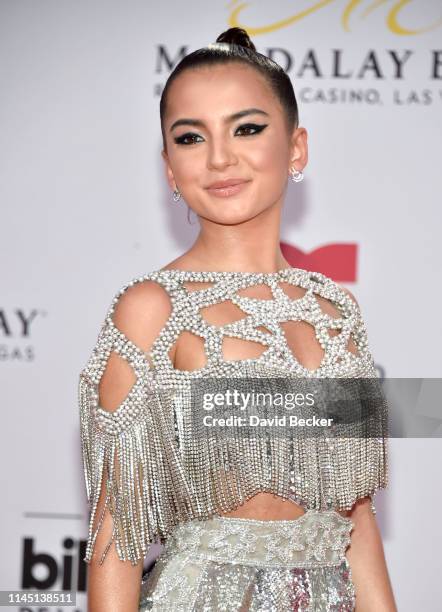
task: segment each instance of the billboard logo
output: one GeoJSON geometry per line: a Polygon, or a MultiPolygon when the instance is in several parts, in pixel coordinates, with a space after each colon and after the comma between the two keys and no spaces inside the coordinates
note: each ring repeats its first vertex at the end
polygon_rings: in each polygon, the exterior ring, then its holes
{"type": "Polygon", "coordinates": [[[62,549],[57,556],[46,551],[38,550],[35,542],[35,538],[29,537],[23,539],[23,555],[21,589],[54,590],[68,590],[86,592],[86,565],[83,559],[86,552],[86,541],[74,539],[70,537],[63,538],[62,549]]]}

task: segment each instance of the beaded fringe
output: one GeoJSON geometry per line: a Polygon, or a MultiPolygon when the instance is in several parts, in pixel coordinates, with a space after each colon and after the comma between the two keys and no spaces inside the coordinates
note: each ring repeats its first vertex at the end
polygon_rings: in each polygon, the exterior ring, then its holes
{"type": "Polygon", "coordinates": [[[112,534],[99,561],[102,565],[113,540],[120,560],[130,560],[133,565],[145,556],[151,543],[159,538],[162,543],[175,524],[175,513],[182,519],[193,517],[184,502],[192,498],[183,489],[186,485],[179,468],[179,460],[172,445],[163,444],[162,435],[154,435],[155,430],[161,429],[160,419],[154,422],[147,406],[129,426],[127,430],[117,431],[118,427],[113,426],[116,419],[114,414],[101,415],[102,422],[97,418],[98,394],[94,386],[83,373],[80,377],[79,390],[81,433],[86,488],[90,509],[88,541],[84,561],[91,562],[96,540],[103,523],[106,511],[110,511],[113,526],[112,534]],[[106,496],[98,522],[95,526],[100,494],[106,496]]]}
{"type": "Polygon", "coordinates": [[[158,539],[163,544],[175,525],[194,518],[207,519],[216,514],[233,510],[259,492],[269,492],[295,502],[307,509],[351,509],[356,499],[371,495],[379,488],[387,486],[387,457],[385,439],[339,438],[331,442],[321,439],[290,439],[278,437],[255,440],[245,438],[233,428],[234,438],[202,438],[189,435],[176,444],[173,422],[164,415],[162,406],[156,395],[147,396],[139,391],[144,385],[134,385],[123,411],[105,413],[98,405],[97,387],[83,373],[80,377],[81,432],[87,493],[91,508],[90,524],[85,560],[91,562],[97,536],[103,523],[106,510],[110,512],[113,522],[113,531],[100,560],[102,564],[113,540],[120,559],[135,564],[146,555],[150,544],[158,539]],[[106,497],[98,522],[94,528],[99,498],[103,487],[106,497]],[[129,406],[137,405],[133,398],[138,397],[139,412],[129,406]]]}

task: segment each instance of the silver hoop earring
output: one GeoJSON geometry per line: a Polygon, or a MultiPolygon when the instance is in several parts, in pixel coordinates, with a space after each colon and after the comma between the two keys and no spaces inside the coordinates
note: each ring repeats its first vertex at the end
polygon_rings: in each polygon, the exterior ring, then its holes
{"type": "Polygon", "coordinates": [[[291,179],[294,182],[299,182],[303,180],[304,176],[302,171],[298,171],[295,167],[291,167],[290,169],[291,179]]]}
{"type": "Polygon", "coordinates": [[[178,202],[181,198],[181,194],[179,190],[177,189],[176,188],[173,192],[173,198],[174,202],[178,202]]]}

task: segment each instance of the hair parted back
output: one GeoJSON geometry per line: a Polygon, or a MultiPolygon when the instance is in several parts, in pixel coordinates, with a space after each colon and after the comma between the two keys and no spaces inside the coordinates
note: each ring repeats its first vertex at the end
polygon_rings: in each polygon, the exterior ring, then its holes
{"type": "Polygon", "coordinates": [[[298,107],[293,87],[289,77],[281,66],[266,56],[256,51],[256,47],[245,30],[237,27],[232,27],[223,32],[217,37],[216,42],[190,53],[181,60],[170,74],[162,93],[160,101],[160,116],[164,150],[166,150],[166,141],[164,129],[164,120],[166,112],[168,95],[171,84],[180,74],[186,70],[238,62],[250,66],[263,76],[271,88],[274,94],[281,104],[285,114],[287,128],[290,133],[297,127],[299,122],[298,107]]]}

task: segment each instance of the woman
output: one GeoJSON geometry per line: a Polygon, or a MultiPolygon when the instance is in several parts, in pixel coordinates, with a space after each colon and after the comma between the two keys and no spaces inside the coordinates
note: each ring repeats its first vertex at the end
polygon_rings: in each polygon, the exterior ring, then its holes
{"type": "Polygon", "coordinates": [[[92,508],[86,560],[89,564],[88,612],[144,610],[320,610],[395,611],[395,606],[373,504],[375,490],[388,484],[385,439],[338,441],[347,445],[344,453],[311,440],[291,440],[272,433],[265,440],[235,433],[233,438],[197,425],[197,395],[189,402],[189,385],[217,378],[231,383],[234,377],[265,381],[268,377],[286,375],[299,382],[302,377],[375,377],[374,363],[368,348],[365,326],[355,296],[323,275],[289,267],[279,248],[280,218],[288,177],[298,182],[307,163],[307,131],[298,125],[297,105],[290,79],[277,64],[258,53],[244,30],[233,27],[219,36],[216,43],[186,56],[169,77],[160,104],[165,166],[175,201],[183,197],[200,221],[200,234],[190,249],[165,267],[129,282],[115,295],[89,361],[80,376],[81,425],[87,492],[92,508]],[[152,571],[141,583],[144,557],[150,544],[158,539],[166,546],[152,571]]]}

